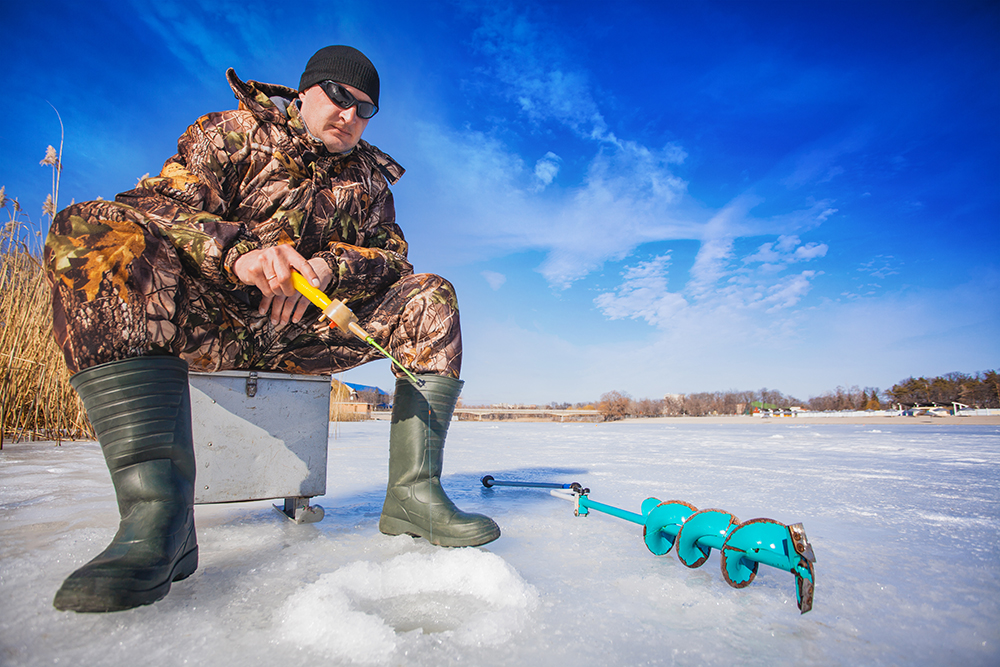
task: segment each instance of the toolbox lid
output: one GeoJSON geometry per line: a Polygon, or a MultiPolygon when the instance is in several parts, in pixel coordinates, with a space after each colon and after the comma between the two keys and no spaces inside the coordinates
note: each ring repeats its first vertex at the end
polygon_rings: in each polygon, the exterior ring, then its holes
{"type": "Polygon", "coordinates": [[[332,375],[328,374],[318,375],[294,374],[269,371],[231,370],[229,371],[207,372],[197,372],[193,371],[189,372],[189,376],[206,377],[214,377],[247,378],[251,373],[255,374],[258,379],[271,380],[306,381],[331,383],[332,379],[332,375]]]}

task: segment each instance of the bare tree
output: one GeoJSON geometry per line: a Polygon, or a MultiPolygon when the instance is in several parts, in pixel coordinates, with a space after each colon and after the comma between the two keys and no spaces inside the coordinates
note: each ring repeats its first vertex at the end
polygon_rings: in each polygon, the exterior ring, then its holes
{"type": "Polygon", "coordinates": [[[629,414],[630,410],[631,396],[627,393],[615,390],[604,394],[601,397],[597,408],[601,413],[605,421],[611,421],[623,419],[629,414]]]}

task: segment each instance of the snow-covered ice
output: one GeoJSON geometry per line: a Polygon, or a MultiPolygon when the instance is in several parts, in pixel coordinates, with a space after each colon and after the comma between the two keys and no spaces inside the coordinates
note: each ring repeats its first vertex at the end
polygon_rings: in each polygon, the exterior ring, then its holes
{"type": "Polygon", "coordinates": [[[461,508],[493,515],[504,531],[501,539],[480,549],[441,549],[408,537],[383,537],[376,528],[386,480],[387,422],[331,425],[328,495],[315,501],[327,510],[322,523],[295,525],[261,502],[196,507],[201,567],[155,605],[113,614],[83,615],[55,611],[50,601],[63,578],[106,546],[117,528],[117,510],[108,474],[96,443],[5,443],[0,460],[0,665],[38,665],[482,665],[997,665],[1000,653],[1000,426],[810,424],[734,420],[732,425],[655,420],[605,424],[453,423],[445,454],[445,487],[461,508]],[[762,565],[752,585],[739,591],[725,584],[716,552],[702,568],[688,570],[672,554],[656,558],[644,546],[641,526],[602,514],[574,518],[571,504],[538,490],[482,487],[483,475],[532,481],[578,481],[592,490],[591,499],[637,513],[644,497],[685,500],[700,508],[723,508],[743,519],[765,516],[786,523],[802,522],[817,555],[815,607],[803,616],[796,610],[793,575],[762,565]]]}

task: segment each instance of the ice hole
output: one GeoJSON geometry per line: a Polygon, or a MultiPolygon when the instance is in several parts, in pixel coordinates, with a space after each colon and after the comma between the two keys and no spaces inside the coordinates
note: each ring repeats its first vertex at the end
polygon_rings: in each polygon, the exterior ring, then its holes
{"type": "Polygon", "coordinates": [[[418,630],[425,634],[433,634],[457,630],[473,616],[483,612],[484,608],[492,606],[475,596],[467,594],[439,592],[430,594],[407,594],[376,600],[359,600],[355,604],[357,610],[377,616],[398,633],[405,633],[418,630]]]}

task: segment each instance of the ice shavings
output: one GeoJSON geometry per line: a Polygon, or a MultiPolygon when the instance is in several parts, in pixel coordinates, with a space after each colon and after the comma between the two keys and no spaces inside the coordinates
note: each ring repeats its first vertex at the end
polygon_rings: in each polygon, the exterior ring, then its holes
{"type": "Polygon", "coordinates": [[[379,663],[389,660],[404,643],[405,634],[440,634],[459,646],[500,644],[522,628],[539,601],[536,590],[499,556],[475,548],[404,553],[381,563],[357,561],[323,575],[291,596],[278,612],[282,640],[312,649],[333,660],[347,660],[357,663],[379,663]]]}

